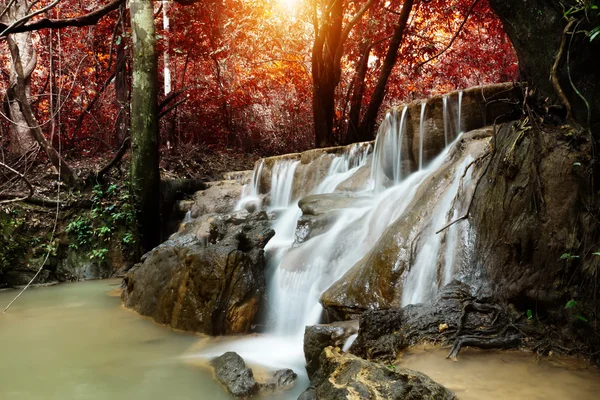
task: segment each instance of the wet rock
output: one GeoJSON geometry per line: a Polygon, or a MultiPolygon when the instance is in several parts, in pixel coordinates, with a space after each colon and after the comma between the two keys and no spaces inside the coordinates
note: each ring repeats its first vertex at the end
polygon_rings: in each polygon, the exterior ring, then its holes
{"type": "Polygon", "coordinates": [[[328,347],[322,353],[320,359],[320,368],[311,381],[311,387],[301,395],[298,399],[307,400],[317,399],[322,400],[355,399],[411,399],[450,400],[456,398],[454,394],[424,374],[407,369],[387,366],[377,363],[368,361],[347,353],[342,353],[338,348],[328,347]]]}
{"type": "Polygon", "coordinates": [[[193,206],[186,205],[191,213],[192,218],[196,218],[205,214],[214,213],[227,213],[233,210],[238,201],[240,200],[242,191],[242,184],[238,181],[232,180],[228,181],[211,182],[206,185],[210,186],[205,190],[200,191],[195,194],[193,206]]]}
{"type": "Polygon", "coordinates": [[[341,214],[341,210],[359,206],[366,200],[351,193],[343,193],[335,192],[324,194],[310,195],[301,199],[298,204],[304,214],[298,219],[295,235],[295,246],[323,233],[334,223],[341,214]]]}
{"type": "Polygon", "coordinates": [[[297,374],[293,370],[289,369],[282,369],[276,371],[273,375],[267,382],[259,384],[261,390],[267,390],[271,391],[276,390],[286,390],[294,386],[297,378],[297,374]]]}
{"type": "Polygon", "coordinates": [[[246,398],[251,396],[259,390],[259,385],[254,378],[252,370],[246,367],[244,360],[236,352],[227,352],[211,361],[211,365],[214,369],[215,375],[218,381],[222,383],[231,394],[237,397],[242,397],[246,398]]]}
{"type": "Polygon", "coordinates": [[[205,333],[211,335],[246,333],[254,322],[266,294],[264,247],[273,234],[266,212],[252,214],[234,214],[218,216],[213,215],[202,225],[203,235],[199,235],[196,227],[176,235],[144,256],[141,263],[135,266],[124,278],[125,287],[122,296],[125,306],[153,318],[156,322],[166,324],[178,329],[205,333]]]}
{"type": "Polygon", "coordinates": [[[335,322],[331,324],[321,324],[306,327],[304,335],[304,352],[306,363],[306,369],[310,379],[319,367],[319,358],[322,351],[327,347],[332,346],[341,348],[349,337],[358,332],[358,321],[345,321],[341,322],[335,322]]]}
{"type": "Polygon", "coordinates": [[[359,192],[368,189],[369,184],[369,180],[371,176],[372,168],[372,163],[370,157],[366,164],[361,167],[350,177],[341,183],[336,187],[336,191],[347,192],[359,192]]]}
{"type": "Polygon", "coordinates": [[[591,271],[597,260],[582,250],[589,240],[596,241],[590,237],[589,204],[598,204],[588,196],[595,196],[586,171],[590,167],[588,155],[592,153],[586,132],[570,126],[556,127],[544,125],[540,131],[525,124],[517,122],[505,125],[498,130],[494,154],[474,198],[469,219],[477,232],[476,263],[480,267],[477,273],[466,275],[467,282],[484,293],[496,295],[525,309],[535,309],[538,313],[551,308],[562,312],[567,298],[594,298],[595,289],[585,283],[593,279],[585,271],[591,271]],[[566,253],[578,256],[569,261],[560,258],[566,253]],[[570,279],[563,278],[568,270],[570,279]]]}
{"type": "Polygon", "coordinates": [[[298,202],[298,205],[302,211],[303,215],[320,216],[333,211],[351,207],[361,200],[351,193],[328,193],[326,194],[322,194],[310,195],[303,198],[298,202]]]}

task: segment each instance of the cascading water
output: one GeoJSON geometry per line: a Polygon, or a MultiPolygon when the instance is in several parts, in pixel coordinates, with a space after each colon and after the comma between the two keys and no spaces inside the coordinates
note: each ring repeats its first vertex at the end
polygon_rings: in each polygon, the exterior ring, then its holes
{"type": "MultiPolygon", "coordinates": [[[[453,215],[455,210],[454,203],[462,181],[461,177],[472,160],[468,156],[457,169],[451,183],[446,189],[433,212],[433,217],[428,225],[421,232],[422,243],[403,287],[402,305],[421,303],[432,297],[437,289],[436,275],[439,257],[444,257],[446,268],[451,268],[454,260],[454,255],[452,251],[441,254],[442,237],[438,232],[446,223],[446,215],[453,215]]],[[[451,231],[449,241],[455,242],[451,231]]]]}
{"type": "MultiPolygon", "coordinates": [[[[421,103],[419,142],[419,170],[406,176],[402,175],[402,146],[407,116],[407,109],[389,111],[380,127],[372,156],[371,171],[372,189],[348,194],[351,201],[335,211],[327,222],[327,230],[301,243],[295,243],[296,226],[302,214],[297,199],[292,198],[294,177],[299,161],[277,160],[272,167],[269,210],[279,209],[273,227],[276,233],[265,248],[268,260],[267,277],[269,308],[272,322],[270,332],[260,337],[246,338],[211,347],[203,356],[214,357],[226,351],[237,351],[246,361],[276,368],[291,367],[302,373],[304,364],[302,349],[304,326],[319,323],[323,309],[319,301],[320,295],[367,254],[391,224],[409,210],[421,187],[447,160],[456,140],[425,166],[423,158],[423,144],[426,103],[421,103]]],[[[437,286],[436,273],[438,264],[444,265],[443,282],[451,280],[454,255],[451,248],[458,231],[451,227],[446,230],[444,240],[447,245],[442,245],[442,236],[435,233],[451,218],[456,218],[457,214],[454,203],[465,177],[470,177],[465,170],[470,164],[470,159],[464,158],[447,181],[447,185],[420,233],[417,256],[406,277],[402,303],[408,304],[425,300],[436,292],[437,286]]],[[[325,178],[312,189],[312,194],[323,194],[335,192],[337,187],[366,165],[371,148],[364,144],[350,146],[344,154],[334,157],[325,178]]],[[[257,182],[262,174],[263,163],[257,163],[252,182],[253,189],[245,195],[260,198],[257,182]]],[[[449,140],[449,105],[444,97],[444,124],[446,140],[449,140]]],[[[462,99],[459,95],[459,116],[462,99]]]]}
{"type": "Polygon", "coordinates": [[[254,204],[256,209],[260,209],[261,204],[261,200],[259,196],[259,186],[261,178],[261,174],[264,166],[264,159],[261,159],[255,167],[254,169],[251,183],[244,186],[242,190],[242,197],[235,207],[235,211],[244,209],[248,204],[254,204]]]}
{"type": "Polygon", "coordinates": [[[458,96],[458,100],[457,115],[458,113],[457,120],[457,132],[456,130],[457,137],[461,132],[462,134],[462,107],[463,91],[459,91],[458,96]]]}
{"type": "Polygon", "coordinates": [[[406,118],[408,107],[406,106],[402,109],[399,122],[397,110],[393,110],[387,113],[383,123],[380,127],[376,140],[372,164],[371,175],[372,187],[375,192],[379,192],[388,186],[387,182],[391,179],[392,186],[398,184],[403,179],[402,170],[402,143],[406,126],[406,118]],[[391,176],[385,170],[384,165],[392,165],[391,176]]]}
{"type": "Polygon", "coordinates": [[[426,106],[427,104],[425,100],[421,105],[420,121],[419,138],[419,170],[423,170],[423,145],[425,133],[424,124],[425,126],[425,116],[426,106]]]}
{"type": "Polygon", "coordinates": [[[448,102],[448,97],[447,95],[443,95],[443,116],[444,130],[445,146],[448,146],[449,140],[449,129],[450,131],[449,123],[448,102]]]}

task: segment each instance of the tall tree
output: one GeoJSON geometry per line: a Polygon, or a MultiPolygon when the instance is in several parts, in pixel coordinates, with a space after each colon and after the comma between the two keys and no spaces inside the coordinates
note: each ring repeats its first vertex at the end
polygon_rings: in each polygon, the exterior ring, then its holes
{"type": "Polygon", "coordinates": [[[139,245],[142,251],[148,251],[160,243],[160,185],[159,164],[158,111],[157,96],[158,95],[156,41],[152,0],[131,0],[130,5],[130,14],[133,50],[133,73],[131,95],[131,132],[132,144],[131,167],[131,186],[136,214],[136,228],[139,239],[139,245]]]}
{"type": "Polygon", "coordinates": [[[340,82],[341,74],[341,61],[344,51],[344,46],[352,29],[361,19],[364,14],[372,5],[375,0],[367,0],[348,22],[344,25],[344,19],[349,2],[342,0],[327,0],[319,6],[318,0],[313,0],[313,22],[315,37],[312,53],[313,105],[313,109],[315,136],[315,143],[317,147],[325,147],[333,144],[333,130],[335,114],[335,90],[340,82]]]}
{"type": "MultiPolygon", "coordinates": [[[[26,118],[19,102],[16,98],[7,97],[6,102],[8,105],[7,110],[12,122],[9,129],[10,139],[10,147],[9,149],[12,153],[21,155],[32,149],[35,144],[34,138],[30,131],[26,118]]],[[[37,64],[37,54],[33,44],[31,31],[22,33],[16,33],[12,35],[11,40],[17,48],[23,75],[22,80],[23,88],[28,99],[31,94],[31,76],[37,64]]],[[[29,7],[26,0],[18,0],[3,5],[4,13],[2,19],[7,25],[11,25],[26,17],[28,12],[29,7]]],[[[10,67],[10,80],[9,85],[14,88],[17,84],[18,76],[16,68],[16,61],[13,57],[10,67]]]]}
{"type": "MultiPolygon", "coordinates": [[[[402,6],[402,10],[399,14],[399,19],[392,36],[377,82],[375,89],[372,95],[368,106],[355,135],[358,140],[362,141],[371,140],[374,135],[375,124],[378,113],[386,93],[387,83],[398,58],[398,52],[402,42],[414,4],[414,0],[405,0],[402,6]]],[[[360,104],[360,100],[356,100],[356,105],[360,104]]]]}

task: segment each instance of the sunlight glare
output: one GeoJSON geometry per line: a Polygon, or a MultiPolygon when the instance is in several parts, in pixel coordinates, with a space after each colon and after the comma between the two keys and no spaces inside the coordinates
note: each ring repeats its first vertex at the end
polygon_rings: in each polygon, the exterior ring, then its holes
{"type": "Polygon", "coordinates": [[[286,8],[290,11],[292,11],[296,9],[300,0],[278,0],[281,6],[285,7],[286,8]]]}

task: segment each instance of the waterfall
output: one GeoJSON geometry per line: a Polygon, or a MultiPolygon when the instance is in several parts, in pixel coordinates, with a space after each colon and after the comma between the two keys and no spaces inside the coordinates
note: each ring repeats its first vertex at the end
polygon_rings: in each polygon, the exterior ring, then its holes
{"type": "Polygon", "coordinates": [[[423,144],[425,131],[424,127],[425,121],[426,101],[424,101],[421,105],[420,121],[419,138],[419,170],[423,170],[423,144]]]}
{"type": "Polygon", "coordinates": [[[391,178],[391,185],[397,185],[402,179],[402,143],[406,126],[406,118],[408,107],[404,106],[398,122],[398,113],[395,109],[387,113],[385,118],[379,129],[377,136],[373,155],[371,171],[371,178],[374,192],[380,192],[388,185],[387,182],[391,178]],[[391,176],[386,175],[386,167],[391,166],[391,176]]]}
{"type": "MultiPolygon", "coordinates": [[[[402,298],[402,305],[421,303],[432,297],[435,293],[438,286],[436,276],[442,241],[442,235],[438,231],[444,227],[447,215],[454,215],[455,207],[455,200],[461,190],[462,177],[473,158],[467,157],[455,171],[453,179],[436,205],[430,223],[421,232],[419,249],[414,263],[411,267],[404,284],[402,298]]],[[[445,269],[451,269],[454,259],[454,255],[452,247],[448,245],[446,255],[453,259],[445,259],[445,269]]],[[[456,231],[451,231],[447,240],[456,244],[456,231]]],[[[446,271],[444,271],[444,280],[447,280],[446,271]]]]}
{"type": "Polygon", "coordinates": [[[458,102],[457,115],[458,113],[457,122],[457,129],[456,134],[458,135],[463,132],[462,131],[462,105],[463,91],[459,91],[458,96],[458,102]]]}
{"type": "MultiPolygon", "coordinates": [[[[327,173],[310,188],[310,193],[323,196],[337,192],[337,187],[366,167],[371,154],[370,189],[340,194],[339,198],[352,200],[326,213],[326,227],[324,231],[300,243],[295,243],[296,228],[302,213],[298,205],[298,198],[293,198],[294,181],[305,182],[302,170],[306,166],[297,160],[275,159],[271,165],[271,186],[267,193],[260,193],[258,184],[267,165],[262,161],[256,164],[251,185],[241,203],[252,197],[258,199],[262,195],[270,195],[269,211],[277,210],[273,226],[275,234],[264,249],[267,255],[268,333],[258,337],[249,337],[216,345],[203,353],[205,357],[214,357],[226,351],[237,351],[246,361],[275,368],[292,367],[298,372],[303,371],[304,361],[302,347],[304,327],[321,322],[323,309],[319,301],[321,294],[368,254],[389,226],[408,212],[421,199],[424,182],[438,181],[440,195],[432,200],[433,207],[420,218],[421,229],[418,235],[416,256],[411,266],[405,270],[405,283],[401,301],[403,305],[423,301],[434,294],[440,280],[442,284],[452,278],[460,229],[453,225],[439,234],[435,233],[458,216],[457,198],[470,178],[470,157],[462,157],[459,162],[449,161],[458,150],[454,149],[460,135],[451,135],[451,109],[446,96],[443,101],[446,148],[425,165],[423,156],[424,148],[426,100],[421,103],[420,110],[418,170],[409,174],[403,173],[403,158],[402,151],[408,116],[408,107],[388,112],[380,126],[374,147],[364,143],[350,146],[341,154],[314,159],[313,164],[331,159],[327,173]],[[434,175],[442,168],[452,168],[449,175],[434,175]],[[439,280],[435,273],[441,269],[442,276],[439,280]],[[457,138],[450,144],[451,137],[457,138]]],[[[458,113],[460,121],[462,98],[459,94],[458,113]]]]}
{"type": "Polygon", "coordinates": [[[448,96],[444,94],[443,99],[443,118],[444,130],[445,146],[448,146],[449,129],[449,125],[448,104],[448,96]]]}
{"type": "Polygon", "coordinates": [[[299,163],[297,160],[283,160],[282,162],[276,163],[272,170],[271,183],[271,189],[270,208],[275,209],[279,209],[288,207],[292,199],[291,197],[292,193],[294,178],[294,172],[299,163]]]}
{"type": "Polygon", "coordinates": [[[251,204],[255,205],[256,210],[261,208],[261,200],[259,196],[259,188],[261,177],[262,172],[264,165],[264,159],[260,159],[255,166],[252,177],[251,183],[243,186],[242,191],[242,195],[240,200],[236,205],[234,210],[236,211],[244,209],[247,205],[251,204]]]}

